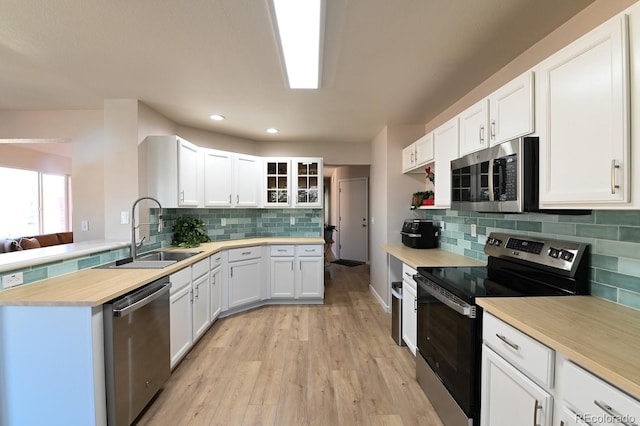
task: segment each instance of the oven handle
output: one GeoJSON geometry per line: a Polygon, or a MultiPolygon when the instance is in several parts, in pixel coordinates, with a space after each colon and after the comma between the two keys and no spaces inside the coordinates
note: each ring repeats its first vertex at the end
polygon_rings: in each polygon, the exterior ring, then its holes
{"type": "Polygon", "coordinates": [[[436,284],[432,284],[431,282],[416,275],[414,278],[422,288],[439,301],[463,316],[471,318],[475,318],[476,314],[475,307],[465,303],[454,300],[452,299],[456,297],[436,284]],[[434,286],[438,286],[437,290],[434,286]]]}

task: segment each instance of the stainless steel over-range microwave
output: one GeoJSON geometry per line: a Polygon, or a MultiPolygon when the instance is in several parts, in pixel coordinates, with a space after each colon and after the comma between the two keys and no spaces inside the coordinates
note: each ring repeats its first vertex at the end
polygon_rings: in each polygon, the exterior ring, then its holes
{"type": "Polygon", "coordinates": [[[538,211],[538,176],[539,166],[537,137],[521,137],[465,156],[451,162],[451,205],[453,209],[486,212],[515,212],[538,211]]]}

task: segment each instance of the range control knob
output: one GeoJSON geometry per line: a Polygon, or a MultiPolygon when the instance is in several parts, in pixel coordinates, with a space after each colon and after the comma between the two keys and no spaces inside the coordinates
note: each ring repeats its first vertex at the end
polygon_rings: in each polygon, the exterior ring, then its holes
{"type": "Polygon", "coordinates": [[[557,258],[561,255],[560,254],[561,251],[552,247],[549,250],[548,254],[550,257],[557,258]]]}
{"type": "Polygon", "coordinates": [[[500,246],[502,243],[503,242],[499,239],[494,239],[493,241],[493,245],[498,246],[500,246]]]}
{"type": "Polygon", "coordinates": [[[570,252],[565,250],[561,250],[560,253],[560,258],[566,261],[570,262],[572,261],[574,256],[573,253],[570,252]]]}

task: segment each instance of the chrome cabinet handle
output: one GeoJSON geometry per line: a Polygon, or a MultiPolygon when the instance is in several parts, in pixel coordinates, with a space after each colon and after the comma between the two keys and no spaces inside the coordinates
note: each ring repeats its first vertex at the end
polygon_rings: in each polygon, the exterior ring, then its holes
{"type": "Polygon", "coordinates": [[[609,405],[602,401],[594,400],[594,404],[601,409],[614,418],[623,425],[628,426],[639,426],[635,423],[632,423],[624,421],[626,417],[614,409],[609,405]]]}
{"type": "Polygon", "coordinates": [[[183,202],[184,202],[184,190],[180,191],[180,201],[183,202]]]}
{"type": "Polygon", "coordinates": [[[496,124],[495,120],[491,120],[490,136],[492,140],[495,140],[495,124],[496,124]]]}
{"type": "Polygon", "coordinates": [[[235,203],[239,204],[239,194],[237,194],[237,202],[235,203]]]}
{"type": "Polygon", "coordinates": [[[509,340],[503,335],[496,333],[496,336],[506,344],[512,348],[517,351],[519,350],[519,345],[518,345],[514,343],[509,340]]]}
{"type": "Polygon", "coordinates": [[[233,195],[229,194],[229,204],[231,204],[232,200],[232,196],[233,195]]]}
{"type": "Polygon", "coordinates": [[[484,142],[484,125],[481,125],[479,129],[480,143],[481,144],[485,143],[484,142]]]}
{"type": "Polygon", "coordinates": [[[252,254],[251,253],[250,251],[246,251],[248,252],[243,252],[241,253],[243,256],[248,255],[252,254]]]}
{"type": "Polygon", "coordinates": [[[414,298],[414,312],[417,312],[417,298],[414,298]]]}
{"type": "Polygon", "coordinates": [[[193,305],[194,299],[194,294],[193,290],[194,289],[190,290],[190,301],[193,305]]]}
{"type": "Polygon", "coordinates": [[[542,408],[537,399],[534,402],[534,409],[533,426],[539,426],[538,423],[538,410],[542,408]]]}
{"type": "Polygon", "coordinates": [[[411,156],[411,158],[410,163],[414,163],[414,154],[412,151],[411,156]]]}
{"type": "Polygon", "coordinates": [[[620,189],[620,186],[616,184],[616,169],[620,169],[620,165],[618,164],[617,160],[613,159],[611,163],[611,194],[615,194],[616,189],[620,189]]]}

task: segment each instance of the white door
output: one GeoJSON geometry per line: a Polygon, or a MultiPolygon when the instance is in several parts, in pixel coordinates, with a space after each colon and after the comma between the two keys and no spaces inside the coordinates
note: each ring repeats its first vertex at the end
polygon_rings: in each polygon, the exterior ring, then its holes
{"type": "Polygon", "coordinates": [[[193,342],[192,333],[192,311],[193,307],[191,299],[192,293],[192,289],[190,285],[185,287],[170,297],[170,341],[171,363],[171,368],[173,368],[191,348],[193,342]]]}
{"type": "Polygon", "coordinates": [[[494,146],[517,137],[529,134],[534,131],[533,97],[533,72],[528,71],[505,85],[492,94],[489,98],[490,132],[489,130],[490,146],[494,146]]]}
{"type": "Polygon", "coordinates": [[[271,257],[271,297],[276,298],[294,298],[295,280],[294,261],[294,257],[271,257]]]}
{"type": "Polygon", "coordinates": [[[221,303],[222,295],[221,297],[222,281],[222,266],[218,266],[210,272],[210,282],[211,286],[210,291],[210,320],[213,321],[218,317],[221,311],[221,303]]]}
{"type": "Polygon", "coordinates": [[[235,199],[231,202],[237,207],[254,207],[258,206],[259,188],[261,177],[262,164],[257,157],[240,155],[235,158],[235,199]]]}
{"type": "Polygon", "coordinates": [[[178,138],[178,176],[179,198],[179,206],[199,206],[198,187],[198,160],[199,154],[198,147],[184,140],[178,138]]]}
{"type": "Polygon", "coordinates": [[[205,197],[204,201],[205,207],[230,207],[232,204],[232,159],[231,154],[226,152],[213,150],[204,150],[204,179],[205,197]]]}
{"type": "Polygon", "coordinates": [[[434,183],[435,189],[435,206],[443,208],[450,208],[451,204],[451,161],[458,158],[459,128],[458,117],[456,117],[437,128],[434,132],[435,172],[436,179],[434,183]]]}
{"type": "Polygon", "coordinates": [[[402,289],[402,337],[407,346],[414,356],[416,355],[417,345],[417,295],[415,289],[405,282],[403,282],[402,289]]]}
{"type": "Polygon", "coordinates": [[[478,151],[489,146],[488,139],[488,99],[484,99],[470,107],[459,115],[460,121],[460,129],[459,152],[461,156],[478,151]]]}
{"type": "Polygon", "coordinates": [[[299,273],[297,281],[298,288],[296,296],[300,298],[316,298],[323,297],[324,293],[323,282],[324,265],[323,258],[319,257],[300,257],[298,260],[298,271],[299,273]]]}
{"type": "Polygon", "coordinates": [[[356,179],[339,180],[339,203],[338,207],[339,211],[338,239],[339,247],[338,253],[340,259],[364,262],[367,262],[368,246],[368,183],[367,178],[354,178],[356,179]]]}
{"type": "Polygon", "coordinates": [[[210,315],[209,311],[210,297],[210,291],[208,279],[209,277],[208,273],[194,281],[193,286],[193,342],[197,341],[204,333],[207,329],[210,323],[210,315]]]}
{"type": "Polygon", "coordinates": [[[229,294],[229,307],[231,308],[259,301],[261,297],[261,276],[260,259],[251,259],[247,260],[234,262],[229,264],[229,286],[228,290],[229,294]]]}

